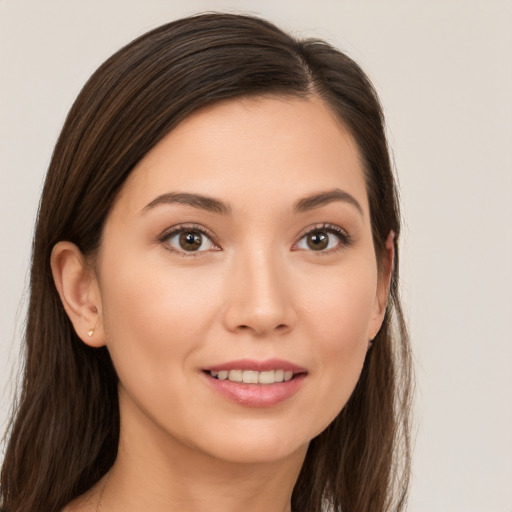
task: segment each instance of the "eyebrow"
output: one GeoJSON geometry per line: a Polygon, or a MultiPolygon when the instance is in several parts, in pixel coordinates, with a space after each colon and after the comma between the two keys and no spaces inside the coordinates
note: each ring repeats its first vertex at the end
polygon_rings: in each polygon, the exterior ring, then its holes
{"type": "Polygon", "coordinates": [[[210,212],[228,215],[231,213],[231,208],[223,202],[213,198],[197,194],[189,193],[167,193],[159,196],[153,200],[147,205],[143,209],[142,213],[153,208],[160,205],[171,204],[181,204],[204,210],[210,212]]]}
{"type": "Polygon", "coordinates": [[[331,190],[314,194],[299,200],[295,206],[295,212],[300,213],[315,209],[335,201],[341,201],[349,204],[355,207],[364,218],[364,212],[359,202],[351,195],[349,193],[337,188],[331,190]]]}
{"type": "MultiPolygon", "coordinates": [[[[142,213],[161,205],[182,204],[210,212],[226,215],[231,214],[231,207],[219,200],[210,197],[192,193],[167,193],[159,196],[153,200],[143,208],[142,213]]],[[[335,188],[331,190],[314,194],[301,199],[296,204],[294,208],[296,213],[303,213],[320,207],[335,201],[341,201],[350,204],[356,208],[364,218],[364,214],[362,208],[358,201],[350,194],[340,189],[335,188]]]]}

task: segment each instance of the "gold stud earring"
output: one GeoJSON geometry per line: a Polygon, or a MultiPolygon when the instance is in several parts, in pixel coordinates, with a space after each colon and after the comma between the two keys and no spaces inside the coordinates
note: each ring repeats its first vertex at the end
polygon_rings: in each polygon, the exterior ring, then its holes
{"type": "Polygon", "coordinates": [[[89,328],[88,333],[87,333],[89,337],[92,337],[94,333],[94,327],[90,327],[92,328],[89,328]]]}

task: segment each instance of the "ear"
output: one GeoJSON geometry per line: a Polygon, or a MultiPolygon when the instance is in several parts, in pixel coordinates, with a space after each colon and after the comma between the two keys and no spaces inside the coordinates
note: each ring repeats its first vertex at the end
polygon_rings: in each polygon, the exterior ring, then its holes
{"type": "Polygon", "coordinates": [[[377,290],[374,307],[374,315],[371,323],[369,337],[370,342],[376,336],[380,329],[386,312],[391,281],[394,269],[395,245],[395,235],[394,231],[390,231],[386,240],[385,249],[385,254],[383,260],[380,265],[377,286],[377,290]]]}
{"type": "Polygon", "coordinates": [[[92,347],[99,347],[105,345],[105,339],[102,318],[101,295],[100,290],[95,272],[87,263],[79,248],[71,242],[64,241],[56,244],[52,250],[51,259],[51,267],[54,281],[64,308],[77,334],[83,342],[92,347]]]}

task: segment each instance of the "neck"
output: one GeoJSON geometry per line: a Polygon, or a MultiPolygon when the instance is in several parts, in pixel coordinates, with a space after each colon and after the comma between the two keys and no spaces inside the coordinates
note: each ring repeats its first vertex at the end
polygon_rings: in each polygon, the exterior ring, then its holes
{"type": "Polygon", "coordinates": [[[256,462],[232,462],[218,459],[179,442],[155,426],[142,425],[132,422],[128,425],[122,421],[119,449],[116,461],[106,478],[98,486],[99,511],[104,512],[128,512],[146,510],[153,512],[238,512],[242,510],[246,512],[291,512],[291,495],[307,450],[307,445],[283,460],[256,462]]]}

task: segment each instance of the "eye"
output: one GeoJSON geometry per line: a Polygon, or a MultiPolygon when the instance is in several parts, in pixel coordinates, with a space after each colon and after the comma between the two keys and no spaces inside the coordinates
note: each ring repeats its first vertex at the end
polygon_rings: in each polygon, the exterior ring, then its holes
{"type": "Polygon", "coordinates": [[[161,241],[169,246],[169,249],[183,254],[190,253],[198,253],[213,250],[219,250],[218,246],[215,245],[211,239],[205,232],[205,231],[197,227],[186,227],[180,226],[168,232],[161,237],[161,241]]]}
{"type": "Polygon", "coordinates": [[[343,247],[349,245],[350,241],[349,235],[341,228],[338,226],[324,225],[319,227],[312,229],[300,238],[296,246],[297,249],[319,252],[330,252],[343,247]]]}

